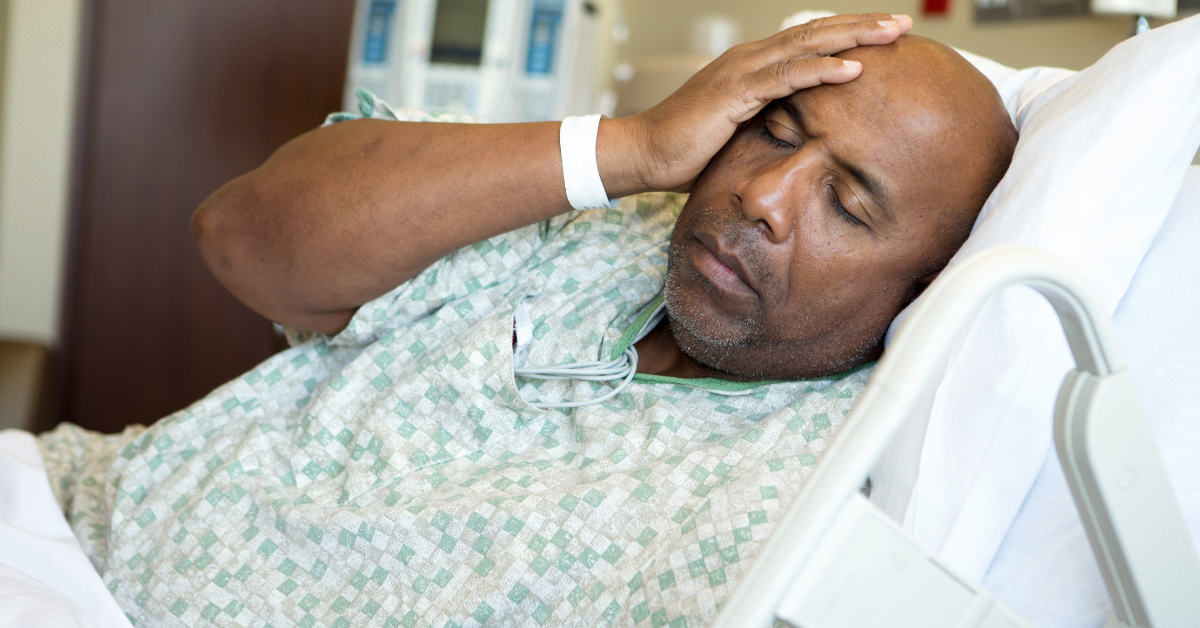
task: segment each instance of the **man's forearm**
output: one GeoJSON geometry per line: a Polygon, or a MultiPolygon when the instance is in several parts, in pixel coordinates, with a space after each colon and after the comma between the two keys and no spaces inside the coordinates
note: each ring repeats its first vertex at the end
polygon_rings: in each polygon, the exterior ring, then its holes
{"type": "MultiPolygon", "coordinates": [[[[397,286],[455,249],[571,210],[564,191],[558,139],[559,123],[477,125],[360,120],[340,123],[305,134],[282,147],[262,167],[220,188],[197,211],[192,224],[203,256],[216,276],[235,296],[266,317],[285,324],[332,333],[344,327],[356,307],[397,286]]],[[[597,145],[605,188],[613,197],[642,191],[643,187],[617,126],[606,120],[597,145]]]]}

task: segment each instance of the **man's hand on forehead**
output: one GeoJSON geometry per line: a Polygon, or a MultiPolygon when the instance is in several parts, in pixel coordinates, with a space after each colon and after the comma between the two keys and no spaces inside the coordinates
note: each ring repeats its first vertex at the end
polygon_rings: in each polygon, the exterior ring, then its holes
{"type": "Polygon", "coordinates": [[[627,183],[633,187],[687,191],[714,155],[725,145],[740,124],[750,119],[772,101],[821,84],[844,83],[856,79],[863,69],[860,63],[830,56],[858,46],[890,44],[913,27],[910,17],[876,13],[822,18],[781,32],[762,40],[735,46],[690,79],[684,86],[656,107],[632,117],[602,121],[598,153],[636,159],[639,181],[627,183]]]}

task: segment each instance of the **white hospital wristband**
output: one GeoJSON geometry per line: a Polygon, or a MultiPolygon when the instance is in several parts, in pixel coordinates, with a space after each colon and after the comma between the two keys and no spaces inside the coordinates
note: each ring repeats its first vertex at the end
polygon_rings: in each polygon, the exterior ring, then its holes
{"type": "Polygon", "coordinates": [[[598,128],[601,116],[597,114],[581,117],[568,117],[563,120],[560,129],[560,146],[566,195],[571,206],[577,210],[608,208],[615,208],[617,203],[608,198],[599,174],[596,152],[598,128]]]}

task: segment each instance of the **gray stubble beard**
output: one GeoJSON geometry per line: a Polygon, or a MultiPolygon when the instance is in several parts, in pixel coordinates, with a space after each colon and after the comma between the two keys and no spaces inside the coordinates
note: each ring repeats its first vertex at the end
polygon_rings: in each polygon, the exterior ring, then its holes
{"type": "MultiPolygon", "coordinates": [[[[677,277],[681,261],[676,247],[672,246],[668,258],[668,269],[664,291],[668,320],[674,337],[680,349],[691,358],[710,368],[744,377],[757,378],[759,373],[737,368],[739,354],[753,349],[756,345],[754,338],[762,335],[762,325],[757,321],[747,320],[743,326],[705,319],[703,313],[686,305],[685,292],[677,277]]],[[[704,291],[717,297],[717,289],[707,284],[701,284],[704,291]]]]}

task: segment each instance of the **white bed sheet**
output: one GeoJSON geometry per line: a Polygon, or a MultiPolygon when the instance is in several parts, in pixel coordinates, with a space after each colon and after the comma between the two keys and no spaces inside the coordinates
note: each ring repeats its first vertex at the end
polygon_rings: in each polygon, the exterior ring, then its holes
{"type": "MultiPolygon", "coordinates": [[[[1200,548],[1200,455],[1200,347],[1200,167],[1190,167],[1183,188],[1115,313],[1114,322],[1146,412],[1196,548],[1200,548]]],[[[1100,628],[1111,614],[1111,603],[1054,450],[1050,451],[1034,484],[981,583],[1014,610],[1037,626],[1064,628],[1100,628]]]]}
{"type": "Polygon", "coordinates": [[[36,442],[30,433],[14,430],[0,431],[0,628],[131,628],[131,624],[103,584],[93,566],[84,554],[54,498],[36,442]]]}

